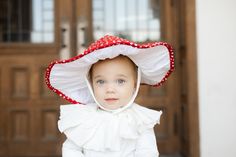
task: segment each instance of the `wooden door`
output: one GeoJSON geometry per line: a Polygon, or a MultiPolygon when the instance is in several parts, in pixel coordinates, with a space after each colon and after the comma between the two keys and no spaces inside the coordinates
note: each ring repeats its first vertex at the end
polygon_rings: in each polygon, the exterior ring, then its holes
{"type": "Polygon", "coordinates": [[[74,51],[75,45],[71,44],[72,38],[71,34],[73,14],[71,10],[73,4],[72,0],[65,1],[61,0],[1,0],[0,3],[0,156],[8,157],[9,156],[61,156],[61,145],[63,137],[59,132],[57,128],[57,123],[59,112],[59,104],[65,103],[47,88],[44,82],[44,73],[46,68],[51,61],[60,58],[58,57],[67,58],[71,55],[67,52],[74,51]]]}
{"type": "MultiPolygon", "coordinates": [[[[187,139],[190,135],[188,131],[189,124],[191,121],[191,115],[189,122],[186,116],[188,110],[183,104],[187,100],[185,87],[180,88],[180,84],[184,85],[182,77],[187,75],[186,70],[179,66],[182,59],[179,51],[182,45],[182,37],[179,33],[183,34],[184,29],[179,29],[179,21],[184,18],[183,13],[179,14],[177,1],[169,0],[89,0],[26,0],[22,1],[18,0],[1,0],[0,3],[0,156],[61,156],[61,145],[65,137],[60,134],[57,128],[59,105],[67,103],[47,89],[44,83],[44,71],[49,62],[57,58],[68,58],[75,55],[80,52],[92,42],[105,34],[113,34],[118,36],[127,38],[136,42],[148,42],[160,40],[169,42],[175,48],[176,70],[162,87],[158,88],[142,86],[136,101],[143,105],[156,110],[162,110],[161,124],[155,127],[156,136],[159,149],[161,156],[181,156],[181,153],[188,157],[190,144],[187,139]]],[[[181,25],[186,25],[183,20],[181,25]]]]}

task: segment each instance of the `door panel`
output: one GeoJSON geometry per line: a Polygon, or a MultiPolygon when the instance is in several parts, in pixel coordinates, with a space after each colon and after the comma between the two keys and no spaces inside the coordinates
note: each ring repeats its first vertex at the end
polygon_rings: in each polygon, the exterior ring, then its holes
{"type": "Polygon", "coordinates": [[[58,59],[61,51],[61,19],[63,11],[63,7],[68,7],[68,5],[63,5],[63,1],[47,0],[29,0],[25,1],[15,0],[1,0],[0,10],[1,14],[0,19],[0,49],[0,134],[0,156],[61,156],[61,145],[62,137],[57,128],[57,122],[59,114],[59,105],[65,102],[48,90],[44,81],[44,75],[47,65],[53,60],[58,59]]]}
{"type": "Polygon", "coordinates": [[[58,117],[58,111],[60,102],[59,98],[52,94],[47,90],[43,79],[45,66],[55,57],[47,57],[43,55],[14,55],[10,56],[6,55],[1,55],[0,62],[1,70],[4,74],[4,77],[1,77],[1,87],[2,97],[0,105],[1,105],[1,144],[6,146],[0,148],[4,155],[17,156],[30,156],[36,153],[43,156],[54,155],[61,155],[56,150],[58,149],[60,142],[59,143],[61,137],[56,126],[58,117]]]}

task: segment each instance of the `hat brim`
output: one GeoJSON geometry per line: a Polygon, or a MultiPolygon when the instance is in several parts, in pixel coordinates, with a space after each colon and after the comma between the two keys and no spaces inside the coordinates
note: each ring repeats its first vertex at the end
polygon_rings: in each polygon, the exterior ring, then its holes
{"type": "Polygon", "coordinates": [[[141,45],[130,42],[118,43],[120,44],[114,43],[106,46],[98,47],[93,49],[90,47],[81,54],[75,57],[71,58],[67,60],[57,61],[52,62],[47,68],[45,77],[46,83],[48,87],[60,96],[67,100],[71,103],[80,103],[85,104],[94,102],[90,92],[86,84],[86,77],[91,65],[95,63],[99,60],[103,60],[109,58],[114,58],[120,55],[124,55],[128,57],[138,66],[141,71],[141,83],[146,84],[157,87],[164,83],[167,79],[170,74],[174,69],[174,60],[173,51],[172,47],[168,44],[164,42],[158,42],[146,44],[141,45]]]}

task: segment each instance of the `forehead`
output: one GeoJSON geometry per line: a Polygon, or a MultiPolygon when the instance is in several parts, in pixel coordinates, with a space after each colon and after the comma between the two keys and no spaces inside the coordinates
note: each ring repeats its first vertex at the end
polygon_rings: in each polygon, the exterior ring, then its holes
{"type": "Polygon", "coordinates": [[[123,56],[119,56],[112,59],[108,59],[99,61],[93,65],[93,69],[92,69],[94,74],[109,71],[114,73],[116,72],[120,72],[129,73],[135,71],[135,64],[127,57],[123,56]]]}

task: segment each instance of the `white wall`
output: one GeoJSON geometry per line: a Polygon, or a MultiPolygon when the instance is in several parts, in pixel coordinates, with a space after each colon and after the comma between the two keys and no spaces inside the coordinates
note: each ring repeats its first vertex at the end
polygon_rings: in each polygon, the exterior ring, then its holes
{"type": "Polygon", "coordinates": [[[201,157],[236,157],[236,0],[196,0],[197,22],[197,47],[198,63],[199,97],[200,129],[200,141],[201,157]]]}

